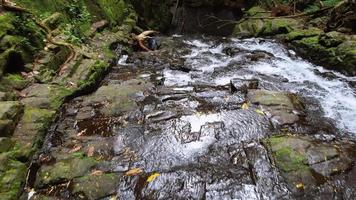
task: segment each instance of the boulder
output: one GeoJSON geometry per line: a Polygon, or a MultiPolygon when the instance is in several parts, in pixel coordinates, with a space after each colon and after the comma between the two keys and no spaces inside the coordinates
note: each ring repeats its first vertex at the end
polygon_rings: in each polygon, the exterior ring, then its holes
{"type": "Polygon", "coordinates": [[[8,136],[11,135],[23,112],[23,106],[20,102],[16,101],[3,101],[1,102],[0,103],[0,137],[8,136]]]}

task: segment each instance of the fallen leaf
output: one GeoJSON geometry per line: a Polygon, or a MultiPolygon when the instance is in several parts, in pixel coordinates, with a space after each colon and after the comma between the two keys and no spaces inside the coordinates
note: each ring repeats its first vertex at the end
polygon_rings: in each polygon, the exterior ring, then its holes
{"type": "Polygon", "coordinates": [[[264,112],[262,110],[258,109],[254,110],[257,111],[255,112],[261,115],[264,115],[264,112]]]}
{"type": "Polygon", "coordinates": [[[87,129],[85,129],[81,131],[77,134],[77,136],[81,136],[84,135],[87,129]]]}
{"type": "Polygon", "coordinates": [[[103,171],[99,170],[96,170],[92,172],[91,175],[95,176],[99,176],[103,174],[103,171]]]}
{"type": "Polygon", "coordinates": [[[125,173],[125,176],[134,176],[139,174],[143,172],[143,170],[139,168],[134,168],[130,170],[125,173]]]}
{"type": "Polygon", "coordinates": [[[147,181],[148,183],[154,181],[160,174],[156,172],[152,174],[147,178],[147,181]]]}
{"type": "Polygon", "coordinates": [[[299,189],[305,190],[304,189],[304,184],[302,183],[298,183],[297,185],[296,183],[296,188],[299,189]]]}
{"type": "Polygon", "coordinates": [[[89,147],[89,148],[87,152],[87,156],[89,157],[92,157],[94,154],[94,150],[95,150],[93,146],[89,147]]]}
{"type": "Polygon", "coordinates": [[[113,196],[108,200],[117,200],[117,196],[113,196]]]}
{"type": "Polygon", "coordinates": [[[83,147],[81,146],[77,146],[75,147],[69,151],[69,153],[73,153],[78,151],[83,147]]]}
{"type": "Polygon", "coordinates": [[[244,110],[248,110],[249,108],[249,104],[248,103],[244,103],[241,108],[244,110]]]}

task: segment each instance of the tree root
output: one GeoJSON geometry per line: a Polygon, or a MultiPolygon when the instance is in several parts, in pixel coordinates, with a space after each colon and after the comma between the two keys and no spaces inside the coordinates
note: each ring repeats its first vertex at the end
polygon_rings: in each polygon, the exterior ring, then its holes
{"type": "Polygon", "coordinates": [[[14,5],[10,2],[5,0],[1,0],[1,4],[4,10],[15,12],[26,13],[32,15],[33,17],[34,22],[46,33],[46,40],[50,43],[58,46],[62,46],[67,48],[70,50],[70,54],[64,63],[60,66],[58,71],[56,72],[60,75],[62,75],[67,68],[68,63],[70,62],[76,58],[76,52],[73,45],[70,44],[65,42],[58,42],[54,40],[51,32],[52,32],[48,27],[35,18],[35,16],[32,12],[25,8],[24,8],[14,5]]]}

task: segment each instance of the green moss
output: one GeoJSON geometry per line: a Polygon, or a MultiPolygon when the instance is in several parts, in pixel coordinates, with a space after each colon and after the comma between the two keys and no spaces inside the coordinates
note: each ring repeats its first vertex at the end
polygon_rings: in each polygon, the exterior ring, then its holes
{"type": "Polygon", "coordinates": [[[0,198],[5,200],[6,199],[13,200],[18,199],[25,179],[26,173],[26,168],[25,164],[15,160],[8,155],[10,154],[6,154],[2,153],[4,154],[0,154],[0,187],[0,198]]]}
{"type": "Polygon", "coordinates": [[[24,110],[24,114],[22,119],[24,122],[25,123],[33,123],[50,124],[56,112],[45,109],[41,109],[28,106],[26,106],[24,110]]]}
{"type": "Polygon", "coordinates": [[[0,82],[0,91],[8,91],[12,90],[17,89],[19,90],[24,88],[28,85],[29,81],[25,80],[21,75],[17,74],[6,74],[2,79],[0,82]]]}
{"type": "Polygon", "coordinates": [[[126,7],[127,7],[125,1],[123,0],[98,0],[97,2],[100,6],[109,22],[112,24],[115,24],[120,23],[123,21],[125,12],[127,12],[126,7]]]}
{"type": "Polygon", "coordinates": [[[249,16],[258,17],[262,17],[270,15],[268,12],[265,12],[267,11],[259,6],[254,6],[256,7],[253,7],[246,11],[246,15],[249,16]]]}
{"type": "Polygon", "coordinates": [[[310,167],[307,164],[307,158],[304,150],[297,148],[299,146],[297,145],[304,146],[308,145],[308,143],[304,143],[304,140],[300,140],[291,136],[273,136],[267,139],[267,143],[272,152],[275,161],[278,168],[287,173],[300,170],[307,169],[310,167]]]}
{"type": "Polygon", "coordinates": [[[97,163],[96,161],[91,158],[85,157],[81,158],[75,157],[70,157],[70,158],[58,161],[53,165],[49,166],[43,165],[39,171],[37,175],[36,181],[36,185],[40,187],[44,186],[48,184],[52,184],[58,182],[64,181],[83,176],[87,174],[88,174],[92,167],[96,165],[97,163]]]}
{"type": "Polygon", "coordinates": [[[323,33],[323,31],[317,28],[310,28],[308,29],[301,29],[295,30],[289,33],[285,36],[285,40],[290,41],[295,40],[299,40],[308,37],[312,37],[317,36],[323,33]]]}
{"type": "Polygon", "coordinates": [[[12,23],[14,17],[15,16],[9,13],[5,13],[5,14],[0,15],[0,39],[5,35],[9,32],[7,31],[11,31],[15,30],[15,28],[13,24],[12,23]]]}
{"type": "Polygon", "coordinates": [[[61,88],[57,88],[52,91],[53,94],[51,98],[51,108],[55,110],[56,110],[61,107],[66,97],[72,94],[73,92],[73,90],[65,88],[66,87],[59,87],[61,88]]]}
{"type": "Polygon", "coordinates": [[[289,147],[284,147],[278,150],[279,151],[274,152],[275,160],[278,167],[285,172],[296,171],[304,168],[308,168],[308,165],[306,165],[307,161],[305,155],[301,154],[298,152],[294,150],[289,147]]]}
{"type": "Polygon", "coordinates": [[[97,61],[94,65],[90,66],[90,71],[87,79],[79,81],[78,85],[80,89],[90,88],[91,87],[102,77],[109,67],[109,64],[105,62],[99,61],[97,61]]]}

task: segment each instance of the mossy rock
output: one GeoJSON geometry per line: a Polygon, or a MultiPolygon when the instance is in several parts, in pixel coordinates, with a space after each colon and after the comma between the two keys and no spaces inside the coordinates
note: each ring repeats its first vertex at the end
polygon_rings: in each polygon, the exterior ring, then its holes
{"type": "Polygon", "coordinates": [[[29,83],[29,81],[23,78],[21,75],[17,74],[6,74],[0,81],[0,91],[6,91],[21,90],[25,88],[29,83]]]}
{"type": "Polygon", "coordinates": [[[65,19],[64,18],[63,14],[59,12],[56,12],[54,13],[42,21],[42,23],[52,30],[53,30],[59,27],[60,24],[64,22],[65,19]]]}
{"type": "Polygon", "coordinates": [[[49,127],[53,121],[55,116],[55,111],[45,109],[41,109],[28,106],[25,106],[24,113],[21,119],[17,125],[22,128],[16,129],[13,136],[13,140],[17,142],[13,150],[16,157],[26,158],[29,159],[33,154],[36,151],[42,146],[45,135],[49,127]]]}
{"type": "Polygon", "coordinates": [[[6,152],[10,150],[14,145],[14,143],[10,138],[6,137],[0,137],[0,153],[6,152]]]}
{"type": "Polygon", "coordinates": [[[251,8],[245,12],[247,16],[252,17],[266,17],[270,16],[270,12],[269,14],[266,10],[259,6],[255,6],[251,8]]]}
{"type": "Polygon", "coordinates": [[[234,29],[233,34],[234,35],[236,36],[249,37],[261,35],[266,28],[266,24],[264,20],[260,19],[249,19],[251,20],[246,20],[241,23],[237,24],[234,29]]]}
{"type": "Polygon", "coordinates": [[[270,146],[275,159],[276,163],[279,168],[285,172],[295,171],[301,169],[308,167],[308,165],[307,158],[305,154],[305,150],[311,145],[309,141],[296,139],[293,137],[284,137],[274,136],[269,139],[270,146]]]}
{"type": "Polygon", "coordinates": [[[295,19],[281,18],[278,18],[274,19],[250,19],[244,20],[236,25],[234,30],[233,35],[238,36],[249,36],[249,37],[253,36],[257,37],[258,36],[271,36],[279,34],[286,34],[300,27],[300,23],[296,20],[295,19]]]}
{"type": "Polygon", "coordinates": [[[79,193],[83,194],[89,199],[98,199],[103,198],[116,193],[116,190],[119,182],[119,178],[120,178],[118,174],[104,174],[100,175],[88,175],[80,178],[74,179],[73,184],[73,192],[75,193],[79,193]]]}
{"type": "Polygon", "coordinates": [[[81,90],[85,89],[90,88],[95,85],[100,78],[101,77],[103,76],[108,69],[110,67],[108,63],[99,61],[97,61],[92,65],[91,65],[88,73],[87,74],[87,78],[83,80],[80,80],[78,84],[79,89],[81,90]]]}
{"type": "Polygon", "coordinates": [[[301,26],[299,21],[295,20],[296,19],[282,18],[275,18],[277,19],[267,20],[266,23],[265,28],[262,34],[261,32],[260,35],[264,35],[267,36],[281,34],[286,34],[294,30],[299,28],[301,26]]]}
{"type": "Polygon", "coordinates": [[[307,29],[298,29],[290,32],[284,36],[285,40],[287,41],[300,40],[304,38],[318,36],[323,33],[323,31],[317,28],[311,28],[307,29]]]}
{"type": "Polygon", "coordinates": [[[23,111],[23,105],[17,101],[3,101],[5,102],[0,102],[0,137],[9,136],[13,131],[18,121],[22,115],[23,111]]]}
{"type": "Polygon", "coordinates": [[[335,31],[331,31],[333,32],[330,32],[320,35],[319,39],[319,43],[324,46],[329,48],[330,47],[335,47],[342,43],[343,42],[347,39],[344,34],[335,31]]]}
{"type": "Polygon", "coordinates": [[[13,24],[12,25],[13,18],[14,20],[14,15],[13,15],[9,13],[5,13],[5,14],[0,15],[0,39],[10,31],[16,30],[15,29],[15,28],[13,24]]]}
{"type": "Polygon", "coordinates": [[[41,188],[49,184],[53,184],[74,179],[74,178],[78,178],[89,174],[90,170],[95,166],[97,162],[91,158],[83,157],[78,157],[74,156],[57,162],[53,165],[42,165],[37,175],[36,182],[36,188],[41,188]]]}
{"type": "Polygon", "coordinates": [[[61,106],[67,96],[71,95],[74,91],[63,86],[48,84],[34,84],[27,88],[23,91],[26,95],[26,97],[21,100],[24,104],[34,107],[45,109],[56,110],[61,106]]]}
{"type": "Polygon", "coordinates": [[[21,162],[14,160],[9,155],[8,153],[0,153],[0,199],[9,200],[14,200],[18,199],[19,196],[24,183],[27,169],[25,164],[21,162]]]}

